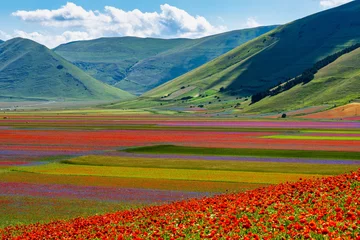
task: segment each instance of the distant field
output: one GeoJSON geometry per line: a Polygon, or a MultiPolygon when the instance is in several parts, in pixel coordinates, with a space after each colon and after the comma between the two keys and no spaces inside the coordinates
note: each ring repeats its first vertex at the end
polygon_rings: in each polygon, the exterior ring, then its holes
{"type": "Polygon", "coordinates": [[[346,136],[299,136],[281,135],[278,135],[274,136],[268,136],[263,138],[280,139],[289,139],[308,140],[342,140],[355,141],[359,141],[360,139],[360,137],[346,136]]]}
{"type": "Polygon", "coordinates": [[[284,182],[293,182],[303,178],[315,178],[328,175],[334,175],[356,170],[360,165],[360,142],[354,139],[360,134],[358,122],[338,122],[261,120],[243,119],[219,119],[194,117],[154,115],[146,111],[120,111],[85,109],[80,111],[68,110],[56,112],[48,111],[0,113],[0,202],[2,206],[0,213],[0,227],[78,217],[117,211],[147,205],[159,204],[191,198],[199,198],[227,192],[240,192],[284,182]]]}
{"type": "MultiPolygon", "coordinates": [[[[218,148],[201,148],[180,146],[168,145],[163,146],[159,146],[154,146],[134,148],[130,148],[125,150],[126,152],[133,153],[157,153],[164,154],[168,153],[177,154],[188,154],[211,155],[217,155],[240,156],[247,156],[270,157],[279,157],[286,158],[284,157],[301,158],[340,159],[360,160],[360,152],[338,152],[322,151],[318,151],[290,150],[284,150],[262,149],[240,149],[218,148]]],[[[268,137],[273,139],[273,136],[268,137]]]]}

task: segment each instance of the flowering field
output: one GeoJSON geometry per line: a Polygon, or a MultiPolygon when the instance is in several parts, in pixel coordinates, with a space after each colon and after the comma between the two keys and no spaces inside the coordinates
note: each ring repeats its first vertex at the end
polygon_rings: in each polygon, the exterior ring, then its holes
{"type": "MultiPolygon", "coordinates": [[[[359,169],[360,159],[359,122],[332,122],[261,120],[197,119],[171,116],[138,115],[134,116],[84,113],[80,114],[38,112],[30,114],[14,113],[0,119],[0,228],[23,225],[18,231],[13,227],[2,230],[8,237],[35,229],[35,225],[25,226],[38,222],[45,224],[52,220],[60,230],[64,225],[79,224],[85,226],[79,233],[87,229],[92,232],[86,221],[100,221],[99,233],[114,226],[103,226],[102,217],[92,217],[77,223],[72,218],[106,214],[122,210],[133,209],[113,215],[107,215],[125,222],[116,225],[115,232],[119,237],[124,229],[135,235],[150,230],[144,227],[150,222],[144,218],[156,210],[178,208],[183,211],[176,219],[175,213],[168,216],[155,214],[149,221],[174,221],[190,214],[193,218],[203,210],[203,218],[198,215],[202,231],[195,230],[197,222],[192,222],[189,232],[183,231],[187,217],[178,226],[179,235],[168,232],[170,227],[159,231],[165,239],[182,236],[199,238],[212,234],[213,229],[210,220],[220,227],[214,234],[227,234],[222,229],[215,211],[211,210],[216,200],[221,205],[227,199],[234,201],[240,197],[246,199],[253,189],[256,195],[266,190],[254,190],[265,187],[270,192],[277,188],[274,184],[297,181],[301,178],[312,186],[317,184],[315,178],[341,174],[359,169]],[[195,215],[185,208],[192,204],[199,205],[199,201],[209,205],[207,209],[197,209],[195,215]],[[135,225],[128,229],[125,216],[143,214],[144,220],[139,215],[135,225]],[[231,194],[226,196],[213,197],[225,193],[231,194]],[[134,210],[149,205],[154,207],[134,210]],[[71,222],[56,222],[63,219],[71,222]]],[[[256,230],[230,230],[230,236],[261,232],[258,225],[256,230]]],[[[245,215],[250,218],[253,212],[252,227],[259,214],[252,210],[245,215]]],[[[274,214],[276,209],[285,207],[277,204],[269,213],[274,214]]],[[[235,215],[244,220],[240,209],[235,215]]],[[[48,225],[36,225],[40,228],[48,225]]],[[[229,205],[231,212],[234,207],[229,205]]],[[[271,228],[265,224],[265,229],[271,228]]]]}
{"type": "Polygon", "coordinates": [[[360,217],[360,171],[349,174],[312,180],[304,180],[294,183],[286,183],[237,194],[220,195],[215,197],[190,200],[159,206],[142,208],[138,210],[122,211],[116,213],[86,218],[79,218],[69,221],[57,221],[45,224],[4,228],[0,233],[3,239],[64,239],[68,238],[85,239],[205,239],[271,239],[275,236],[281,238],[346,239],[359,239],[360,235],[359,221],[360,217]]]}

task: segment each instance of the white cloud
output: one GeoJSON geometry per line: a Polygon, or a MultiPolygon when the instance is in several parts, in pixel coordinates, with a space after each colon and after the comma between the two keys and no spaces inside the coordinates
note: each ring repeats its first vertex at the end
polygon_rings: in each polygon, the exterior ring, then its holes
{"type": "Polygon", "coordinates": [[[27,32],[20,30],[14,30],[14,32],[10,34],[0,31],[0,39],[3,40],[9,40],[9,39],[18,37],[30,39],[34,41],[38,42],[50,48],[53,48],[63,43],[64,43],[81,40],[89,40],[93,38],[86,32],[74,31],[66,31],[61,34],[56,35],[52,34],[46,34],[38,32],[27,32]]]}
{"type": "Polygon", "coordinates": [[[253,28],[261,26],[261,24],[257,21],[255,17],[250,17],[247,19],[246,26],[248,28],[253,28]]]}
{"type": "Polygon", "coordinates": [[[321,6],[325,8],[329,8],[336,7],[350,2],[353,0],[321,0],[320,3],[321,6]]]}
{"type": "Polygon", "coordinates": [[[4,40],[4,41],[9,39],[13,37],[9,34],[0,30],[0,40],[4,40]]]}
{"type": "Polygon", "coordinates": [[[73,3],[69,2],[67,4],[56,10],[41,9],[33,11],[17,11],[11,14],[19,18],[24,21],[39,24],[43,26],[57,29],[64,32],[56,36],[49,34],[36,32],[28,33],[21,31],[16,31],[11,36],[20,36],[29,38],[51,47],[70,41],[97,38],[105,36],[126,36],[149,37],[161,37],[165,38],[184,37],[192,38],[210,35],[225,31],[227,27],[221,26],[215,26],[211,24],[202,16],[193,16],[183,10],[170,5],[166,4],[160,6],[160,12],[142,12],[137,9],[130,11],[126,11],[110,6],[106,6],[102,12],[87,10],[73,3]]]}

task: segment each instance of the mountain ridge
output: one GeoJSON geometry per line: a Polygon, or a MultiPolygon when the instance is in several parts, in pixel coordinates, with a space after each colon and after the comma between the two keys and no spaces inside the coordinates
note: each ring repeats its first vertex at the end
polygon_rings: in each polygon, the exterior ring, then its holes
{"type": "Polygon", "coordinates": [[[185,38],[174,39],[140,38],[132,37],[110,38],[104,38],[87,41],[80,41],[61,45],[53,50],[97,79],[110,84],[137,94],[141,94],[159,85],[183,74],[244,43],[254,38],[275,28],[277,26],[266,26],[257,28],[237,30],[197,39],[183,39],[185,38]],[[147,42],[145,46],[143,42],[147,42]],[[93,53],[97,53],[96,57],[93,53]]]}

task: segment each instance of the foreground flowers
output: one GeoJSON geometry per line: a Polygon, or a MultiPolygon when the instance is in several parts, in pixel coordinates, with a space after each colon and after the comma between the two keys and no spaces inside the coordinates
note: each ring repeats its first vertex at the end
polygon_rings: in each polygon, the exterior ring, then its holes
{"type": "Polygon", "coordinates": [[[302,180],[296,183],[286,183],[237,194],[222,195],[210,198],[196,199],[159,206],[149,207],[137,210],[132,210],[87,218],[80,218],[69,221],[59,221],[46,224],[39,224],[24,226],[9,227],[0,231],[1,239],[177,239],[181,238],[190,239],[263,239],[280,238],[353,239],[360,239],[360,168],[357,172],[328,178],[308,180],[302,180]]]}

